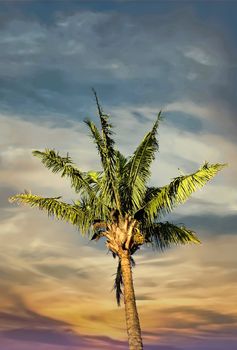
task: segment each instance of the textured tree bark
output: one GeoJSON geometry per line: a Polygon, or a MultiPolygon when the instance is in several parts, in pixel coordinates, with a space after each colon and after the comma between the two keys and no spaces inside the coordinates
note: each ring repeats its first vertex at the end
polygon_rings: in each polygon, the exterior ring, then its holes
{"type": "Polygon", "coordinates": [[[121,254],[121,264],[122,274],[124,289],[124,298],[125,310],[127,329],[129,348],[131,350],[142,350],[143,348],[142,340],[141,335],[141,331],[138,314],[136,304],[135,294],[134,291],[132,275],[131,265],[128,251],[126,251],[121,254]]]}

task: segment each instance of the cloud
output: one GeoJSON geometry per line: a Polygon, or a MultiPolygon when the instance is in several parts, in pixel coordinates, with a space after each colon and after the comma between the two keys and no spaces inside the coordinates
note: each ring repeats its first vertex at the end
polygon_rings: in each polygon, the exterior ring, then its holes
{"type": "Polygon", "coordinates": [[[165,106],[165,111],[171,112],[171,121],[175,118],[176,114],[181,115],[182,122],[179,127],[187,128],[188,127],[185,114],[192,116],[193,124],[193,129],[195,125],[196,130],[190,130],[194,132],[202,130],[203,131],[210,132],[215,135],[216,134],[220,134],[228,139],[235,140],[233,136],[233,130],[236,126],[236,119],[234,109],[232,111],[227,107],[226,103],[220,104],[220,100],[211,100],[208,102],[203,99],[203,102],[184,99],[177,100],[169,103],[165,106]],[[185,124],[183,127],[183,122],[185,124]]]}
{"type": "Polygon", "coordinates": [[[16,187],[4,186],[0,188],[0,199],[1,197],[0,205],[1,211],[3,208],[7,208],[11,207],[11,206],[8,200],[10,194],[14,195],[12,194],[16,193],[16,187]]]}
{"type": "Polygon", "coordinates": [[[38,264],[33,264],[35,268],[48,276],[57,278],[61,280],[63,279],[65,280],[72,277],[77,278],[83,279],[87,279],[91,277],[89,273],[84,270],[76,268],[74,268],[71,266],[66,266],[62,264],[52,265],[52,263],[49,267],[48,264],[38,264]]]}
{"type": "Polygon", "coordinates": [[[185,56],[192,59],[197,62],[204,65],[208,65],[207,66],[215,64],[215,61],[213,63],[213,58],[215,59],[215,56],[213,57],[210,57],[205,51],[198,47],[191,47],[184,53],[184,57],[185,56]]]}
{"type": "Polygon", "coordinates": [[[0,41],[2,49],[0,71],[2,81],[1,88],[1,109],[29,119],[35,116],[41,119],[50,117],[53,121],[59,119],[64,124],[69,117],[74,119],[83,118],[86,113],[91,113],[94,109],[89,90],[91,86],[98,88],[100,94],[109,107],[123,105],[164,105],[172,103],[185,96],[192,103],[197,103],[201,100],[208,104],[225,105],[225,118],[229,119],[233,117],[234,96],[224,96],[220,91],[233,89],[234,81],[227,80],[229,70],[233,68],[235,50],[224,31],[215,29],[199,17],[190,8],[182,11],[175,9],[164,16],[163,14],[136,16],[131,13],[101,12],[74,10],[70,15],[62,12],[57,16],[52,16],[50,26],[43,25],[40,18],[35,17],[26,21],[20,18],[13,18],[5,24],[0,33],[0,41]]]}
{"type": "Polygon", "coordinates": [[[80,338],[75,336],[74,337],[66,332],[62,332],[48,329],[19,328],[17,329],[10,330],[2,333],[3,337],[18,341],[23,341],[32,342],[35,344],[39,343],[43,344],[47,344],[67,346],[77,347],[80,346],[85,346],[87,342],[80,338]]]}
{"type": "Polygon", "coordinates": [[[29,345],[27,343],[32,344],[29,346],[39,347],[43,349],[44,344],[53,349],[63,349],[70,346],[70,348],[75,349],[79,348],[84,350],[89,349],[93,349],[95,345],[97,349],[109,349],[113,346],[116,346],[116,348],[123,350],[126,348],[126,342],[113,339],[107,336],[91,336],[75,334],[69,330],[62,331],[46,329],[24,328],[19,328],[6,331],[0,333],[1,341],[9,340],[16,341],[12,343],[12,349],[18,349],[18,345],[25,344],[27,349],[29,345]]]}
{"type": "Polygon", "coordinates": [[[24,299],[19,293],[14,291],[14,288],[10,288],[5,295],[7,283],[4,289],[4,281],[1,288],[3,298],[6,297],[8,298],[8,302],[2,306],[2,310],[0,314],[0,320],[1,332],[13,328],[27,327],[31,326],[34,327],[45,328],[50,326],[53,328],[68,328],[69,325],[63,321],[57,320],[51,317],[45,316],[39,313],[28,306],[24,299]],[[9,300],[11,304],[9,308],[9,300]]]}
{"type": "Polygon", "coordinates": [[[150,300],[154,300],[154,297],[152,297],[146,294],[137,294],[136,296],[136,300],[142,300],[140,301],[150,300]]]}
{"type": "MultiPolygon", "coordinates": [[[[173,327],[177,327],[186,328],[191,326],[196,328],[196,327],[199,328],[199,326],[209,324],[215,325],[215,324],[219,325],[224,324],[228,325],[229,324],[236,324],[237,322],[237,315],[233,314],[226,314],[217,312],[213,310],[204,309],[200,309],[191,307],[179,306],[181,307],[169,308],[165,308],[167,309],[163,310],[171,315],[177,316],[179,319],[181,314],[183,319],[178,322],[174,318],[173,323],[173,327]],[[193,325],[190,325],[190,320],[185,320],[185,318],[183,318],[185,314],[188,315],[193,315],[196,319],[196,323],[194,320],[192,324],[193,325]]],[[[171,326],[171,324],[168,325],[171,326]]]]}
{"type": "Polygon", "coordinates": [[[223,215],[211,213],[204,213],[200,215],[180,216],[173,221],[180,223],[184,223],[189,227],[199,232],[215,235],[219,234],[222,235],[230,235],[228,234],[236,235],[237,217],[235,212],[229,214],[223,215]]]}

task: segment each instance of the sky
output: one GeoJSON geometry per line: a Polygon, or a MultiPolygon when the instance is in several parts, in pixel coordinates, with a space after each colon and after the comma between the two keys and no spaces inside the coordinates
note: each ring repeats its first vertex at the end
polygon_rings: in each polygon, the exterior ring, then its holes
{"type": "Polygon", "coordinates": [[[69,1],[0,1],[0,256],[0,350],[71,350],[128,349],[123,306],[118,308],[112,291],[116,262],[107,251],[103,242],[90,241],[68,224],[53,219],[36,209],[10,204],[7,198],[26,189],[43,196],[61,196],[68,202],[76,199],[68,181],[44,168],[40,161],[32,156],[32,150],[55,149],[62,155],[68,153],[82,171],[100,168],[98,156],[83,120],[88,117],[97,122],[96,108],[91,88],[95,87],[105,111],[110,114],[115,133],[116,144],[125,155],[130,155],[143,137],[151,128],[158,112],[162,109],[164,118],[159,129],[159,152],[152,166],[151,185],[163,186],[182,173],[188,174],[197,170],[205,161],[230,164],[189,200],[164,219],[176,223],[182,223],[197,232],[203,244],[173,247],[163,253],[144,247],[135,255],[134,282],[145,350],[233,350],[237,348],[237,259],[236,252],[237,168],[236,164],[237,100],[236,92],[237,74],[237,2],[233,1],[69,1]]]}

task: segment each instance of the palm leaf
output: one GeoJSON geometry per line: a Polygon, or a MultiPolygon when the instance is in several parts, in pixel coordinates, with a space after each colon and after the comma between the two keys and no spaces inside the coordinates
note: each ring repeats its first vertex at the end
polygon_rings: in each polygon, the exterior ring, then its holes
{"type": "Polygon", "coordinates": [[[100,120],[102,129],[102,138],[104,142],[104,146],[105,146],[108,157],[112,160],[111,161],[115,163],[115,158],[114,141],[111,136],[113,134],[112,130],[112,126],[108,121],[109,117],[107,114],[103,113],[102,108],[100,105],[96,91],[93,89],[91,90],[93,91],[95,98],[97,107],[100,120]]]}
{"type": "Polygon", "coordinates": [[[142,220],[147,219],[151,221],[157,217],[168,213],[172,211],[177,205],[186,201],[190,197],[192,193],[201,188],[219,172],[227,164],[209,164],[206,162],[198,171],[192,174],[176,177],[170,184],[160,188],[153,188],[147,197],[147,201],[140,210],[135,213],[135,218],[139,218],[142,220]]]}
{"type": "Polygon", "coordinates": [[[82,172],[74,166],[72,161],[68,154],[65,158],[61,156],[53,150],[47,149],[43,152],[36,150],[32,152],[34,156],[40,158],[42,162],[46,167],[50,169],[55,173],[62,172],[61,177],[66,177],[70,178],[72,187],[78,192],[83,189],[90,194],[93,192],[88,182],[85,177],[86,173],[82,172]]]}
{"type": "Polygon", "coordinates": [[[18,194],[11,197],[9,199],[10,202],[15,202],[19,204],[27,204],[33,207],[37,207],[41,210],[47,211],[49,216],[52,216],[62,220],[64,220],[74,225],[78,226],[83,233],[89,230],[91,223],[89,219],[88,213],[84,210],[78,205],[72,205],[58,200],[62,197],[57,197],[47,198],[36,195],[26,192],[24,193],[18,194]]]}
{"type": "Polygon", "coordinates": [[[137,210],[141,206],[144,196],[146,189],[146,183],[150,176],[150,168],[151,164],[154,159],[155,153],[158,149],[158,143],[156,137],[157,130],[159,122],[161,119],[161,112],[160,112],[154,125],[151,131],[147,133],[143,140],[140,144],[135,151],[133,155],[127,163],[125,171],[126,175],[124,178],[123,191],[126,196],[124,199],[126,205],[126,209],[133,212],[137,210]]]}
{"type": "Polygon", "coordinates": [[[180,244],[195,243],[201,243],[199,239],[197,237],[194,231],[188,229],[184,226],[177,226],[173,224],[168,222],[163,223],[159,222],[161,223],[156,223],[151,225],[147,230],[149,232],[148,236],[152,242],[153,246],[162,250],[168,247],[172,244],[176,244],[176,245],[180,244]]]}
{"type": "Polygon", "coordinates": [[[99,153],[103,167],[106,166],[106,152],[103,140],[101,135],[98,129],[94,123],[90,120],[89,119],[85,119],[84,121],[87,126],[89,127],[94,143],[95,143],[99,153]]]}
{"type": "Polygon", "coordinates": [[[101,123],[102,131],[102,135],[96,126],[93,122],[87,119],[83,121],[88,125],[94,141],[97,147],[101,160],[104,171],[106,181],[104,182],[103,193],[104,197],[110,197],[111,201],[116,208],[120,211],[121,205],[120,199],[117,179],[115,175],[116,168],[117,152],[114,148],[114,141],[111,136],[112,135],[111,124],[108,123],[108,115],[104,114],[99,103],[97,95],[94,89],[93,91],[95,95],[96,102],[101,123]]]}
{"type": "Polygon", "coordinates": [[[125,169],[126,169],[127,159],[120,151],[116,150],[116,177],[120,179],[121,180],[124,175],[125,169]]]}
{"type": "Polygon", "coordinates": [[[106,157],[103,165],[108,184],[107,188],[108,188],[110,194],[112,194],[116,206],[119,211],[121,210],[121,203],[119,194],[118,185],[115,174],[116,164],[116,151],[114,148],[115,143],[112,137],[113,132],[112,131],[112,125],[108,121],[110,116],[103,112],[95,89],[92,89],[95,97],[96,103],[101,124],[102,132],[102,138],[106,157]]]}

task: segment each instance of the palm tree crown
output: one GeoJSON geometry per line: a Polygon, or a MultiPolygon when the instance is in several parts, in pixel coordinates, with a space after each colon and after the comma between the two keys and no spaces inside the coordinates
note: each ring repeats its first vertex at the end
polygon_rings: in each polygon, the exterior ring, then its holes
{"type": "MultiPolygon", "coordinates": [[[[76,201],[71,204],[63,202],[60,197],[46,198],[26,192],[14,196],[9,199],[19,203],[25,203],[38,208],[59,219],[65,220],[78,227],[82,234],[88,233],[91,239],[98,239],[103,236],[107,238],[106,245],[114,257],[120,257],[124,250],[128,251],[131,264],[135,264],[132,255],[144,244],[150,244],[155,248],[163,249],[173,244],[185,244],[189,242],[198,243],[198,239],[193,231],[183,226],[177,226],[168,222],[160,222],[161,218],[167,213],[171,212],[177,205],[186,201],[194,191],[203,186],[223,168],[226,164],[210,164],[206,163],[194,173],[177,177],[168,185],[161,187],[149,187],[148,182],[150,175],[151,164],[158,149],[157,131],[161,117],[161,112],[159,113],[151,131],[147,133],[132,155],[127,158],[120,153],[115,146],[112,129],[108,115],[103,112],[100,105],[95,90],[94,93],[101,125],[101,131],[91,120],[84,120],[89,128],[101,160],[102,170],[83,172],[76,167],[69,156],[62,157],[55,150],[47,149],[43,151],[33,151],[33,155],[41,159],[42,163],[55,173],[61,173],[61,177],[68,177],[78,197],[76,201]]],[[[120,258],[114,285],[118,304],[120,303],[121,289],[122,284],[121,263],[120,258]]]]}

